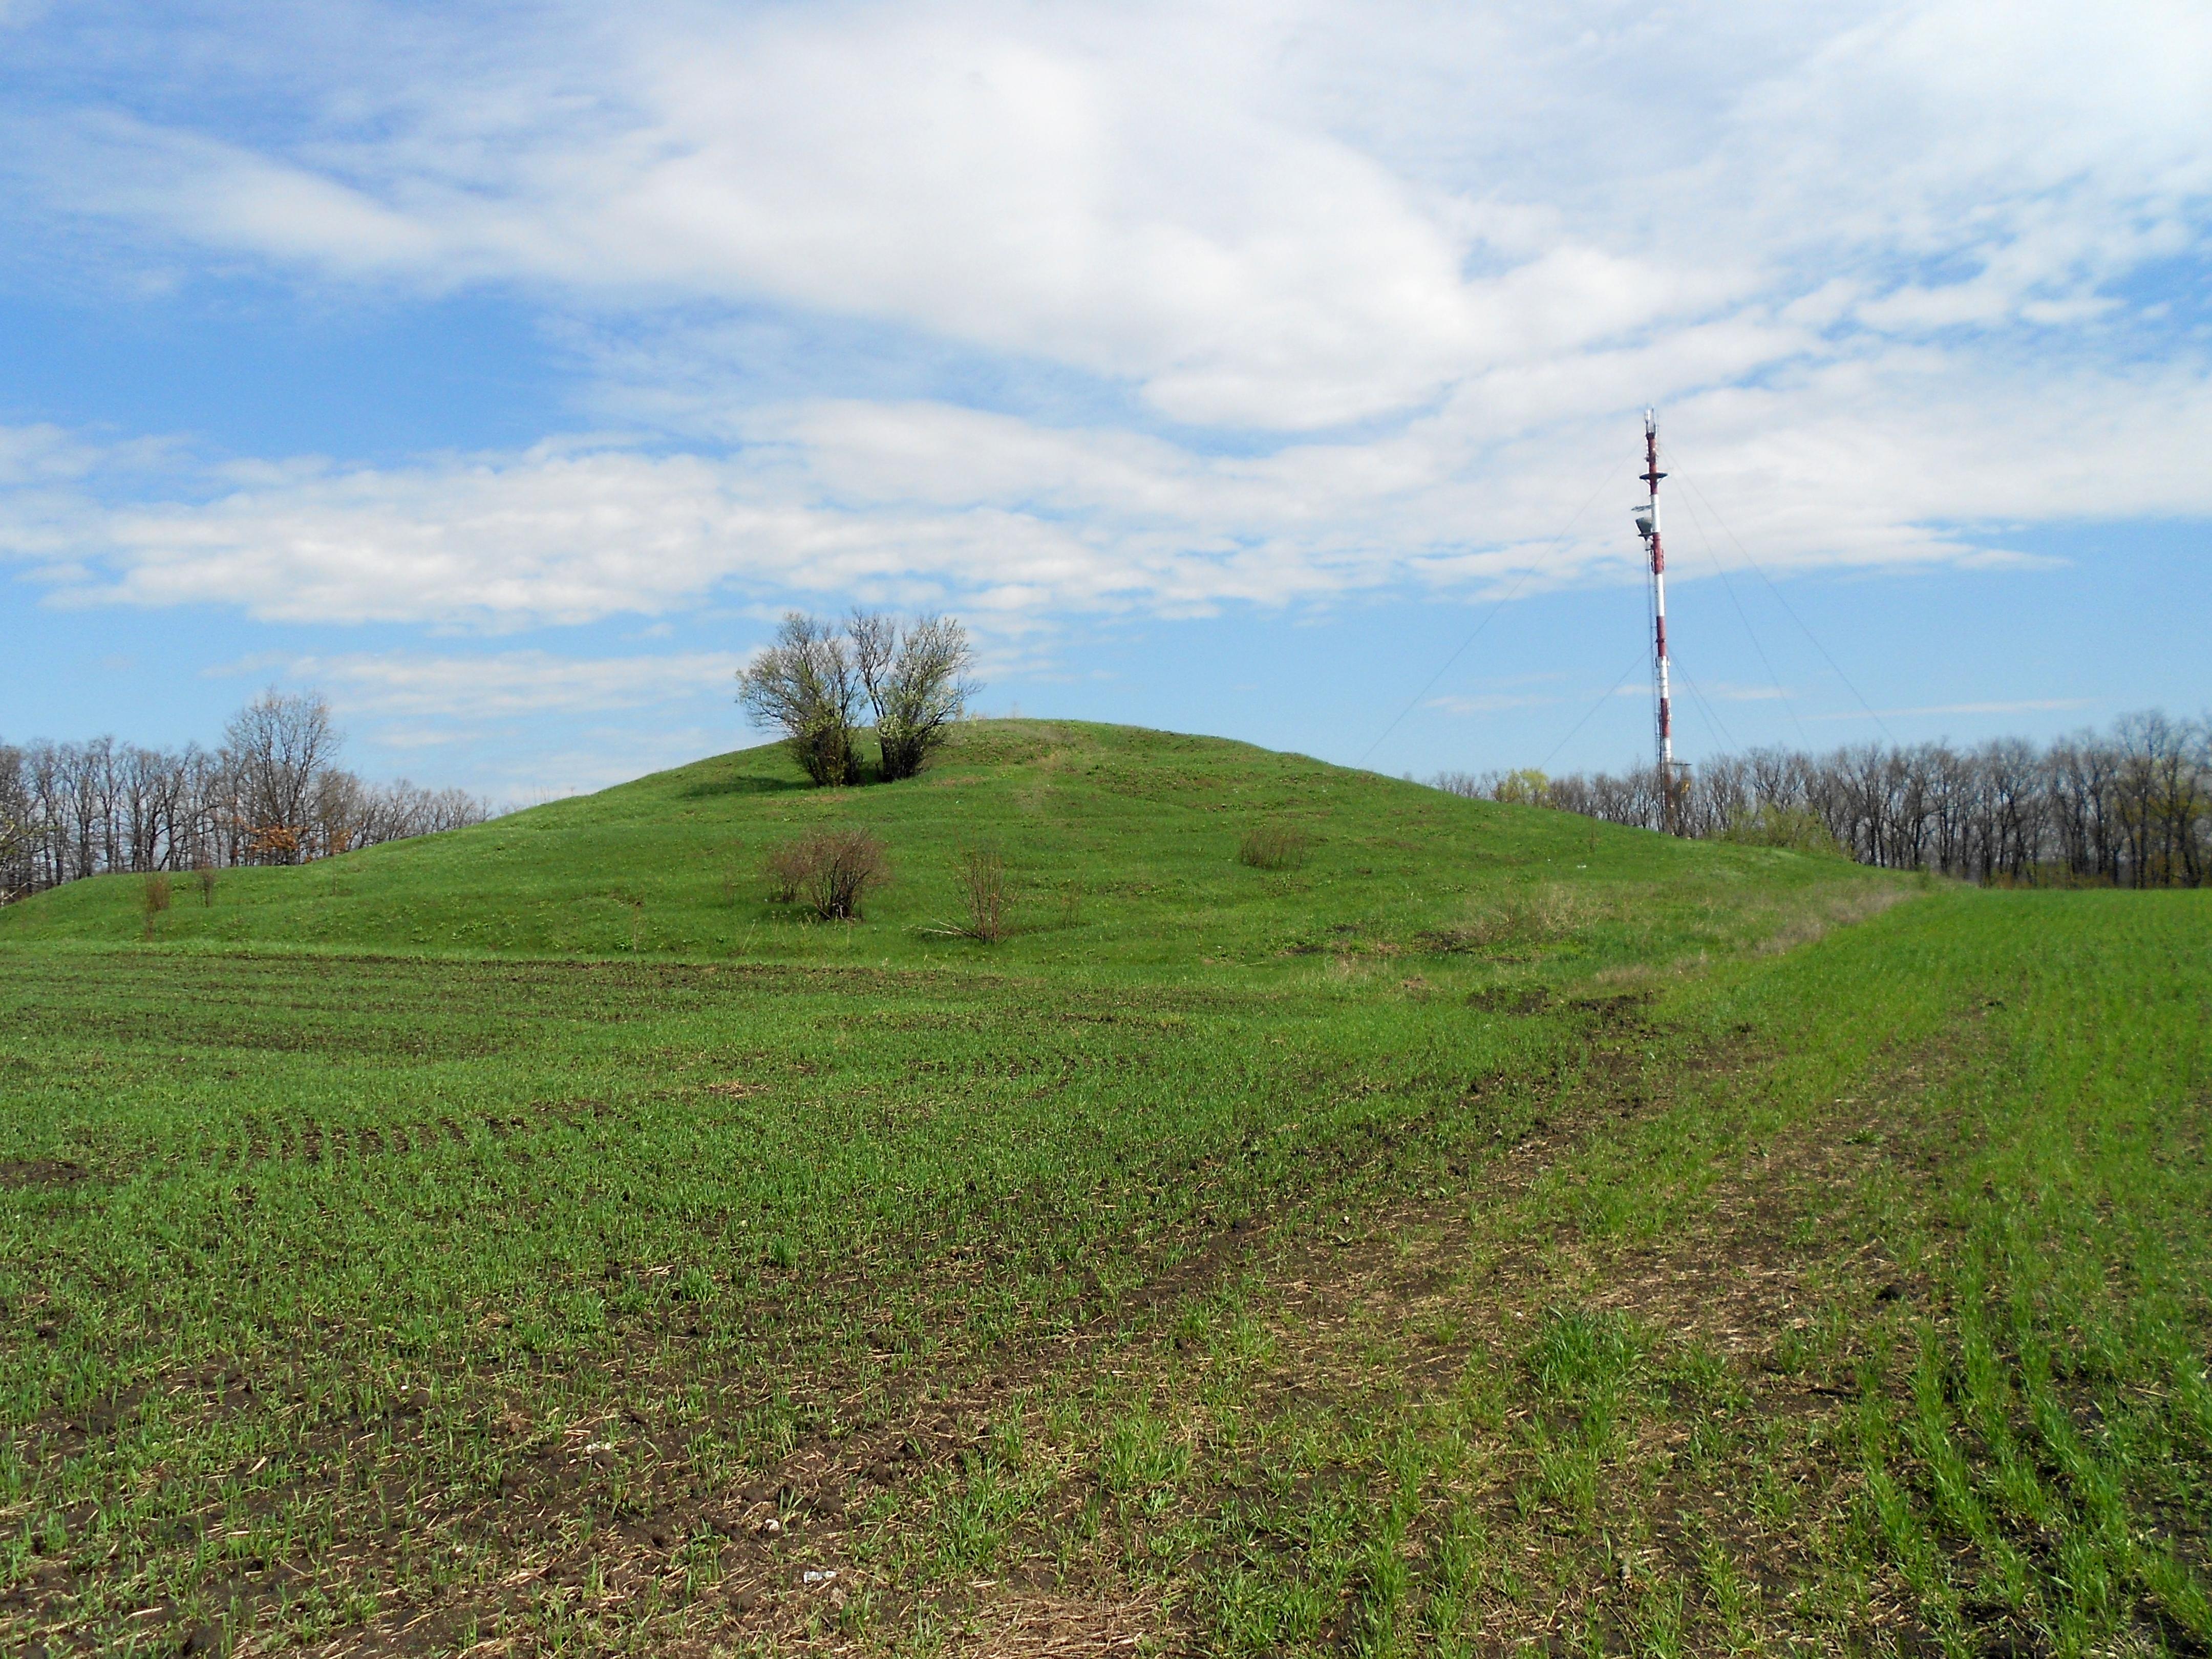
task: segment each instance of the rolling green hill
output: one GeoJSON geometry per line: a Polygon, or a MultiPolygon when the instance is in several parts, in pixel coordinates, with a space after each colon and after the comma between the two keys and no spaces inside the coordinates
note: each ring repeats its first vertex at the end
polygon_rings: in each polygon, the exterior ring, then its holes
{"type": "Polygon", "coordinates": [[[134,1654],[1152,1655],[2187,1654],[2212,1646],[2212,894],[1978,891],[1786,852],[1680,842],[1207,739],[1062,722],[963,725],[939,768],[907,784],[813,792],[775,748],[727,756],[468,830],[297,868],[224,872],[210,905],[185,882],[149,939],[137,878],[83,881],[0,912],[0,1650],[134,1654]],[[895,872],[860,923],[820,923],[769,901],[758,867],[770,845],[827,824],[872,829],[895,872]],[[1016,933],[995,946],[956,938],[955,860],[987,846],[1014,872],[1016,933]],[[1250,868],[1238,845],[1267,825],[1310,837],[1302,866],[1250,868]]]}
{"type": "MultiPolygon", "coordinates": [[[[665,956],[921,965],[961,963],[977,953],[928,931],[962,915],[953,871],[963,850],[991,847],[1004,859],[1016,892],[1015,934],[993,953],[1001,964],[1279,966],[1306,957],[1462,957],[1471,939],[1491,940],[1487,956],[1597,970],[1741,945],[1894,886],[1894,879],[1840,862],[1774,851],[1686,843],[1531,808],[1466,801],[1419,786],[1223,740],[1082,723],[1011,720],[963,724],[936,766],[915,781],[848,790],[811,789],[780,744],[727,755],[447,835],[383,846],[307,867],[223,872],[211,906],[182,878],[159,927],[161,942],[449,952],[665,956]],[[893,872],[858,927],[827,926],[767,901],[759,865],[768,847],[817,826],[862,826],[887,843],[893,872]],[[1303,868],[1270,874],[1237,862],[1241,838],[1259,823],[1295,825],[1313,842],[1303,868]]],[[[119,876],[73,884],[0,913],[0,940],[140,939],[143,882],[119,876]]]]}

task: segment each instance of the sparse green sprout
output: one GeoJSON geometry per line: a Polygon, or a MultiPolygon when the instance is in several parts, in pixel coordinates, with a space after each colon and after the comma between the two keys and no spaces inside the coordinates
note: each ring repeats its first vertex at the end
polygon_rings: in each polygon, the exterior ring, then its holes
{"type": "MultiPolygon", "coordinates": [[[[494,1644],[550,1653],[824,1646],[866,1621],[871,1651],[1310,1654],[2198,1651],[2208,1634],[2202,1498],[2212,1479],[2204,895],[1966,892],[1826,859],[1759,856],[1613,827],[1588,872],[1589,822],[1466,803],[1241,746],[1072,723],[963,726],[920,787],[881,792],[872,832],[938,872],[913,903],[952,904],[944,869],[1001,836],[1042,912],[1080,891],[1087,924],[1008,961],[933,948],[913,928],[733,927],[713,881],[741,840],[745,895],[771,842],[800,849],[839,799],[799,791],[781,747],[681,769],[438,846],[390,848],[330,884],[297,868],[242,875],[221,953],[131,951],[141,873],[75,884],[0,910],[0,1211],[14,1231],[0,1290],[0,1474],[11,1633],[90,1651],[276,1650],[494,1644]],[[1308,879],[1258,879],[1226,853],[1284,799],[1331,852],[1308,879]],[[641,894],[664,960],[606,959],[641,894]],[[455,948],[434,957],[386,948],[428,930],[455,948]]],[[[867,891],[872,919],[906,922],[907,890],[867,891]]]]}

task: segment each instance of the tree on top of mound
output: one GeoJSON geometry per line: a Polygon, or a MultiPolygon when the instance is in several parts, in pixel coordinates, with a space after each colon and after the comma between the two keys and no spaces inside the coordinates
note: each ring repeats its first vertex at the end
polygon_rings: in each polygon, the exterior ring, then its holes
{"type": "Polygon", "coordinates": [[[855,610],[844,629],[797,612],[787,613],[772,643],[738,673],[740,704],[760,723],[780,728],[799,765],[817,784],[836,786],[861,781],[854,725],[864,697],[873,712],[881,754],[880,778],[890,781],[917,775],[978,688],[965,678],[974,656],[963,626],[955,619],[924,615],[903,628],[890,616],[855,610]]]}
{"type": "Polygon", "coordinates": [[[763,649],[738,674],[739,702],[758,723],[781,727],[799,764],[817,784],[839,786],[859,781],[858,759],[853,745],[854,724],[860,689],[848,642],[832,626],[793,611],[780,623],[775,643],[763,649]]]}
{"type": "Polygon", "coordinates": [[[955,619],[922,615],[902,631],[888,615],[855,611],[848,629],[854,647],[855,666],[876,716],[883,779],[894,781],[916,775],[980,687],[965,678],[974,657],[963,625],[955,619]]]}

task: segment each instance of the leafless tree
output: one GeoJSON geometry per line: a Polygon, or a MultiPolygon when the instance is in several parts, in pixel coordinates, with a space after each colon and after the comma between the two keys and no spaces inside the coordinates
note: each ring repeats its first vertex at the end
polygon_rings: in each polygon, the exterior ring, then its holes
{"type": "Polygon", "coordinates": [[[312,855],[314,799],[341,744],[326,702],[313,694],[285,694],[271,689],[234,716],[225,733],[225,747],[236,772],[241,804],[257,861],[289,865],[312,855]]]}
{"type": "Polygon", "coordinates": [[[22,789],[21,751],[11,746],[0,745],[0,903],[5,903],[31,888],[29,861],[32,841],[32,817],[22,789]]]}
{"type": "MultiPolygon", "coordinates": [[[[1822,757],[1769,748],[1710,760],[1698,767],[1672,822],[1679,834],[1728,837],[1741,825],[1796,825],[1802,816],[1857,860],[1893,868],[1931,869],[1983,882],[2203,886],[2212,866],[2212,720],[2179,720],[2153,712],[2125,717],[2108,734],[2080,733],[2040,749],[2018,739],[1996,739],[1964,751],[1940,743],[1905,748],[1868,744],[1822,757]]],[[[1454,793],[1500,800],[1523,800],[1654,830],[1669,827],[1656,774],[1640,768],[1617,776],[1603,774],[1546,779],[1534,774],[1444,775],[1436,784],[1454,793]]]]}
{"type": "Polygon", "coordinates": [[[489,805],[459,790],[428,791],[405,782],[371,785],[333,765],[337,744],[319,698],[285,699],[272,692],[232,721],[233,743],[212,752],[192,744],[178,752],[124,745],[107,737],[79,743],[0,745],[0,902],[88,875],[128,871],[145,873],[216,870],[241,862],[290,862],[331,855],[364,845],[478,823],[491,815],[489,805]]]}

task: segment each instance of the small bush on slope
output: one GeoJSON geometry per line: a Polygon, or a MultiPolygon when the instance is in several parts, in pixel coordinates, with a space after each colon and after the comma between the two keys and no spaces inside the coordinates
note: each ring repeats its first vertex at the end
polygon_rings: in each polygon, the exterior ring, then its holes
{"type": "Polygon", "coordinates": [[[880,884],[890,875],[887,852],[882,842],[866,830],[854,829],[821,829],[771,849],[764,863],[778,902],[805,902],[822,921],[861,921],[862,904],[868,889],[880,884]]]}

